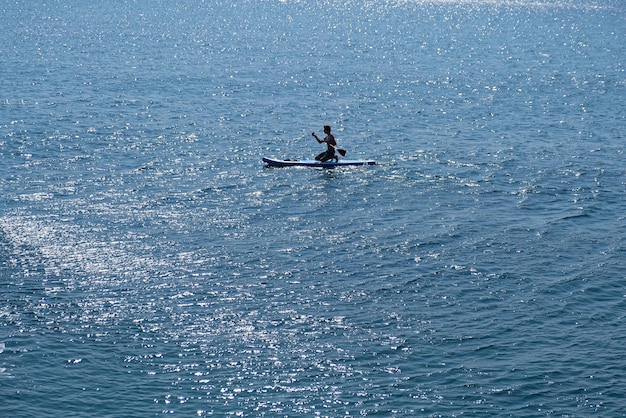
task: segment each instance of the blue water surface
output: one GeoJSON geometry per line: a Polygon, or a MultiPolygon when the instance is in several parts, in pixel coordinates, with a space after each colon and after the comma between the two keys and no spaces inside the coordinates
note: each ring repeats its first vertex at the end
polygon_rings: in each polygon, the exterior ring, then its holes
{"type": "Polygon", "coordinates": [[[92,2],[58,0],[45,2],[10,1],[0,5],[0,198],[0,408],[7,417],[140,417],[166,414],[182,416],[388,417],[429,416],[625,416],[626,407],[626,326],[626,159],[624,155],[626,112],[626,8],[617,0],[248,1],[152,0],[92,2]],[[310,158],[324,149],[309,134],[329,124],[350,159],[377,159],[378,166],[325,169],[264,167],[261,157],[310,158]]]}

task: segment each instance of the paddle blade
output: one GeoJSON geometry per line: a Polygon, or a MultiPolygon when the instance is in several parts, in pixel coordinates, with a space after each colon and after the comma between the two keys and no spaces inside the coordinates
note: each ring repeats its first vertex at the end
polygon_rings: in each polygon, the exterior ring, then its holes
{"type": "Polygon", "coordinates": [[[338,153],[342,156],[345,156],[346,154],[346,150],[342,149],[337,149],[338,153]]]}

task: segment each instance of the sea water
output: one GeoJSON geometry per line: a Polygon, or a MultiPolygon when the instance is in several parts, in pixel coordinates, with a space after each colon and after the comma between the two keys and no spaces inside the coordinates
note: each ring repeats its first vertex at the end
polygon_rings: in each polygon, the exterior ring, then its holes
{"type": "Polygon", "coordinates": [[[624,416],[626,412],[626,158],[624,154],[626,118],[626,8],[620,0],[364,0],[156,1],[10,1],[0,4],[0,415],[9,417],[280,416],[290,417],[525,416],[624,416]],[[264,167],[261,157],[310,158],[324,149],[310,136],[328,124],[350,159],[377,159],[377,167],[325,169],[264,167]]]}

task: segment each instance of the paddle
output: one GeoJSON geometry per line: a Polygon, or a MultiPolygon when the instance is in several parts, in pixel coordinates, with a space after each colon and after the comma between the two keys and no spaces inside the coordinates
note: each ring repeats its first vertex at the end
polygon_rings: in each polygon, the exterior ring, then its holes
{"type": "MultiPolygon", "coordinates": [[[[346,155],[346,150],[337,148],[337,146],[330,144],[326,143],[329,145],[337,151],[342,157],[346,155]]],[[[318,141],[318,142],[320,141],[316,134],[314,133],[312,133],[312,137],[313,135],[318,141]]]]}
{"type": "Polygon", "coordinates": [[[342,149],[339,149],[335,146],[331,145],[341,156],[345,156],[346,154],[346,150],[342,149]]]}

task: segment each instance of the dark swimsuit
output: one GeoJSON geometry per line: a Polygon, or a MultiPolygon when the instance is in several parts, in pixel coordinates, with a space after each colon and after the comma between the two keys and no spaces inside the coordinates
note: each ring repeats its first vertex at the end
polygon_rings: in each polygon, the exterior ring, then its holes
{"type": "Polygon", "coordinates": [[[335,150],[334,148],[329,146],[329,148],[315,157],[316,160],[323,162],[327,161],[335,157],[335,150]]]}

